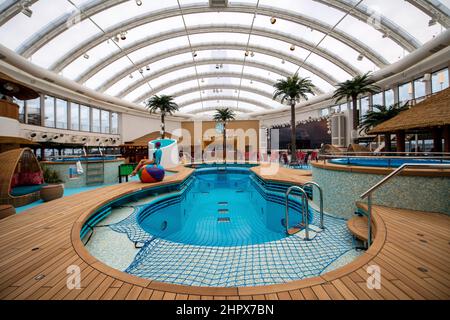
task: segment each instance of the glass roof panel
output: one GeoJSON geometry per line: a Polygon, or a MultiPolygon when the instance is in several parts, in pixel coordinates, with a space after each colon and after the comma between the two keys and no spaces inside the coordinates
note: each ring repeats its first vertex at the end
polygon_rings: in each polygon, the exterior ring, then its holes
{"type": "MultiPolygon", "coordinates": [[[[383,1],[381,6],[379,0],[364,0],[363,4],[368,7],[376,13],[380,14],[388,18],[407,31],[423,43],[427,42],[442,31],[441,25],[437,24],[430,27],[428,24],[430,17],[421,11],[408,2],[403,0],[395,0],[383,1]]],[[[449,3],[450,1],[444,0],[449,3]]]]}
{"type": "Polygon", "coordinates": [[[136,16],[170,7],[174,7],[178,6],[177,1],[175,0],[169,0],[147,1],[143,0],[141,6],[136,5],[135,1],[128,1],[101,12],[93,16],[93,20],[102,28],[105,29],[110,27],[115,24],[119,21],[130,19],[136,16]]]}
{"type": "Polygon", "coordinates": [[[84,42],[89,38],[102,32],[89,20],[84,20],[72,26],[72,27],[48,43],[34,54],[32,57],[32,61],[42,67],[47,68],[49,67],[68,52],[74,47],[84,42]]]}
{"type": "Polygon", "coordinates": [[[97,88],[110,78],[112,74],[114,74],[120,70],[122,70],[131,66],[132,66],[132,64],[128,59],[127,57],[122,57],[107,67],[103,69],[87,81],[86,84],[89,88],[97,88]]]}
{"type": "Polygon", "coordinates": [[[0,35],[1,43],[10,49],[15,50],[25,41],[34,35],[39,30],[62,15],[73,12],[75,9],[69,2],[65,1],[44,0],[40,0],[31,5],[30,7],[33,12],[32,16],[28,17],[24,14],[20,13],[15,16],[0,28],[0,35]]]}
{"type": "Polygon", "coordinates": [[[189,14],[184,15],[187,28],[198,25],[200,21],[200,23],[207,23],[211,24],[213,22],[216,24],[234,25],[232,24],[245,25],[250,26],[252,22],[253,16],[252,14],[242,13],[220,12],[207,12],[203,13],[189,14]]]}
{"type": "Polygon", "coordinates": [[[139,97],[144,94],[145,94],[150,91],[150,87],[146,84],[141,86],[129,94],[124,97],[124,99],[130,102],[132,102],[139,97]]]}
{"type": "Polygon", "coordinates": [[[180,36],[182,37],[177,37],[170,39],[158,42],[135,51],[129,54],[130,58],[134,61],[138,61],[147,57],[151,57],[163,53],[172,48],[187,46],[189,45],[187,36],[180,36]]]}

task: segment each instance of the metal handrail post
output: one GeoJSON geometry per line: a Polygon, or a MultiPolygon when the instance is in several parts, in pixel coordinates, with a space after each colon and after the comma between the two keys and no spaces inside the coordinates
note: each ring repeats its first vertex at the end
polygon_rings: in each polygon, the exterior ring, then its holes
{"type": "Polygon", "coordinates": [[[318,188],[320,197],[320,228],[323,229],[324,229],[324,213],[323,194],[323,190],[318,183],[311,181],[309,182],[308,182],[303,185],[304,187],[309,185],[314,186],[315,186],[318,188]]]}
{"type": "Polygon", "coordinates": [[[294,189],[297,190],[301,193],[302,197],[302,213],[303,219],[305,223],[305,239],[309,241],[309,227],[308,214],[309,209],[308,198],[306,193],[303,188],[302,188],[298,186],[292,186],[287,189],[286,194],[285,204],[286,208],[285,215],[285,222],[286,234],[289,234],[289,195],[294,189]]]}

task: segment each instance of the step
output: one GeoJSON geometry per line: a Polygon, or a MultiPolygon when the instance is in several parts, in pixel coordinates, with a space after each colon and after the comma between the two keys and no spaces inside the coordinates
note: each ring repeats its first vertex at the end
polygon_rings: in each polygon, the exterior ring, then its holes
{"type": "Polygon", "coordinates": [[[368,222],[367,217],[363,216],[362,217],[358,216],[352,218],[347,221],[347,226],[349,230],[354,236],[360,240],[365,241],[367,241],[368,229],[368,222]]]}
{"type": "MultiPolygon", "coordinates": [[[[299,237],[304,240],[306,240],[306,233],[305,229],[302,229],[302,230],[294,235],[295,236],[299,237]]],[[[314,239],[317,235],[317,232],[310,230],[309,231],[309,240],[310,240],[314,239]]]]}

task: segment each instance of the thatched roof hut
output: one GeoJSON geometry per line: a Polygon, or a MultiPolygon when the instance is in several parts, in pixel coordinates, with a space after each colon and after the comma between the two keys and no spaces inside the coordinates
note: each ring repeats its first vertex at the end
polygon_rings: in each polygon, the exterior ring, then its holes
{"type": "Polygon", "coordinates": [[[402,130],[409,131],[437,127],[442,127],[450,124],[450,88],[448,88],[430,97],[407,110],[402,112],[398,115],[390,120],[386,121],[372,129],[370,133],[375,134],[379,134],[399,131],[402,130]]]}

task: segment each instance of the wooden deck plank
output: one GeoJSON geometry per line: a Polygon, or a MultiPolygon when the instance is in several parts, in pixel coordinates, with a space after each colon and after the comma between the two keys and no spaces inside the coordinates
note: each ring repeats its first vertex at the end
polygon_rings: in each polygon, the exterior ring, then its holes
{"type": "MultiPolygon", "coordinates": [[[[0,221],[0,299],[163,299],[263,299],[299,300],[307,299],[450,299],[450,272],[448,268],[450,261],[450,217],[444,215],[410,210],[373,206],[374,214],[382,219],[380,228],[385,240],[376,242],[360,259],[361,263],[353,263],[323,276],[276,285],[262,287],[224,288],[202,288],[178,286],[135,278],[104,266],[93,257],[81,254],[79,248],[83,246],[71,234],[86,214],[106,201],[148,186],[137,182],[102,188],[46,203],[20,214],[0,221]],[[66,268],[71,264],[78,264],[82,271],[82,286],[80,290],[69,290],[66,286],[66,268]],[[371,264],[380,265],[382,273],[382,290],[369,290],[366,284],[367,275],[366,268],[371,264]],[[40,280],[34,279],[39,273],[46,276],[40,280]]],[[[308,173],[299,170],[283,169],[276,179],[293,184],[301,184],[312,179],[308,173]]],[[[163,184],[176,182],[188,176],[187,170],[179,176],[169,176],[163,184]]],[[[261,170],[256,172],[268,180],[261,170]]]]}

